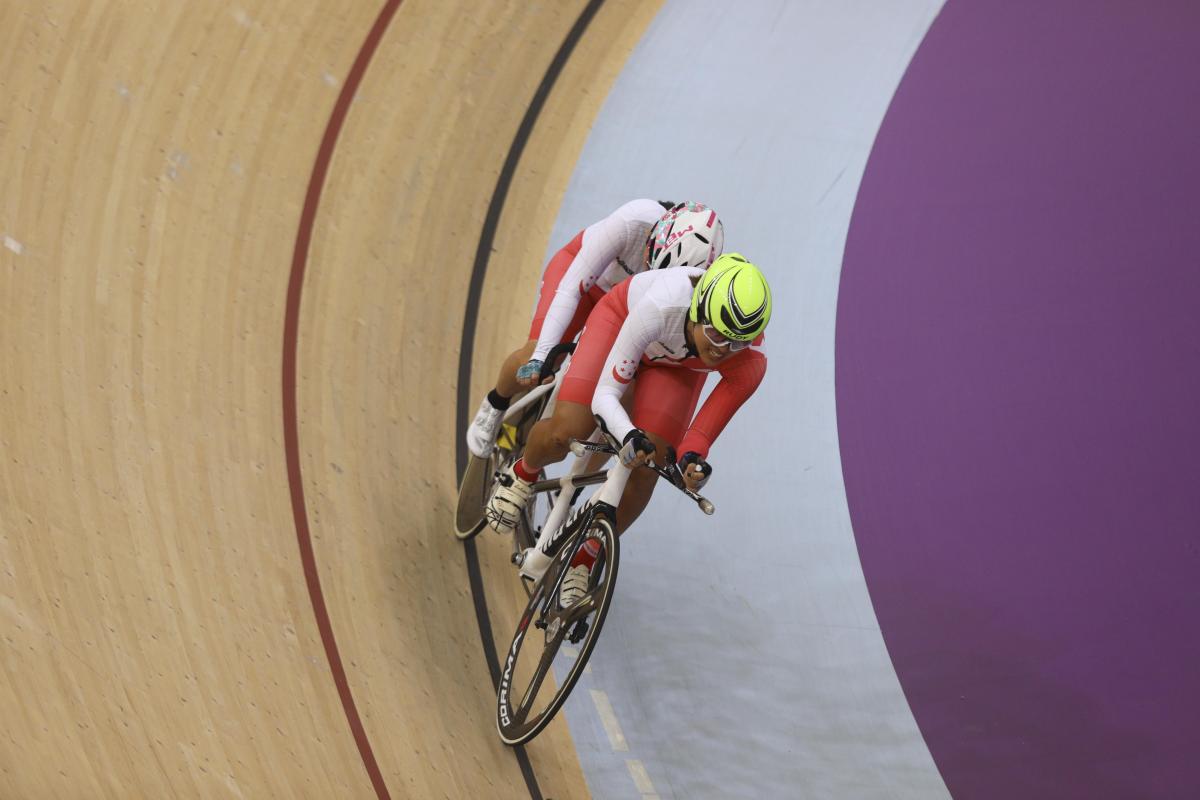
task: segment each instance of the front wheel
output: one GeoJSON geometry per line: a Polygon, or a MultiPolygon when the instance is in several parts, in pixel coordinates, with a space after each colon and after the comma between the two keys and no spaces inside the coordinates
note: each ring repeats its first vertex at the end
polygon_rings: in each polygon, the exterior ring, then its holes
{"type": "Polygon", "coordinates": [[[598,638],[612,599],[619,560],[619,546],[614,527],[607,516],[596,514],[583,529],[566,543],[536,585],[520,618],[503,666],[497,697],[497,729],[503,742],[514,746],[524,744],[536,736],[550,723],[579,679],[598,638]],[[575,555],[589,539],[599,544],[599,554],[591,571],[587,592],[568,608],[559,608],[559,592],[568,568],[575,555]]]}

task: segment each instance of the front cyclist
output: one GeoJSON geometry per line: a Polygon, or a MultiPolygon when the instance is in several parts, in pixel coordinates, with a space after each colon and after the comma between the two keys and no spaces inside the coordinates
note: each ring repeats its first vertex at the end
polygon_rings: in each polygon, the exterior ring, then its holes
{"type": "Polygon", "coordinates": [[[723,225],[713,210],[695,201],[673,204],[640,198],[627,203],[578,234],[550,260],[544,272],[537,305],[527,342],[508,356],[502,366],[495,388],[486,396],[466,434],[468,448],[475,456],[484,457],[490,452],[504,411],[517,391],[535,384],[543,362],[553,345],[573,340],[598,301],[627,277],[651,269],[677,266],[707,268],[723,250],[723,225]]]}
{"type": "MultiPolygon", "coordinates": [[[[487,507],[488,524],[499,533],[510,533],[530,494],[530,486],[544,467],[565,458],[571,440],[589,437],[598,419],[607,432],[624,444],[619,455],[626,466],[641,464],[673,447],[683,454],[677,465],[689,489],[701,488],[713,471],[706,460],[710,447],[737,410],[753,394],[766,372],[766,358],[761,349],[761,337],[771,315],[771,293],[762,272],[738,253],[718,258],[706,272],[698,269],[665,270],[640,274],[621,284],[603,298],[592,313],[562,383],[553,416],[534,425],[522,458],[499,477],[499,487],[487,507]],[[718,371],[722,378],[693,420],[693,415],[708,372],[718,371]],[[631,416],[620,399],[636,375],[631,416]]],[[[646,507],[658,477],[650,470],[634,470],[617,510],[617,532],[625,530],[646,507]]],[[[581,548],[564,579],[561,601],[564,608],[586,591],[590,568],[597,554],[581,548]]]]}

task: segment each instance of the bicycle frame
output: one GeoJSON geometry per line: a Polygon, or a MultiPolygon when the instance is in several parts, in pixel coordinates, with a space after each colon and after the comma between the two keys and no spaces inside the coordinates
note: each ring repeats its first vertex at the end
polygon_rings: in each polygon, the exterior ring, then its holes
{"type": "MultiPolygon", "coordinates": [[[[612,511],[615,525],[615,512],[633,470],[619,463],[607,469],[584,474],[589,455],[596,453],[615,455],[619,449],[618,443],[610,439],[609,443],[594,443],[590,441],[573,441],[570,446],[574,459],[566,474],[561,477],[535,482],[531,489],[534,495],[558,489],[558,493],[534,546],[514,555],[513,562],[519,566],[522,577],[535,581],[541,578],[557,551],[570,524],[567,515],[574,502],[576,490],[590,485],[605,484],[575,514],[572,520],[581,518],[590,508],[602,504],[612,511]]],[[[551,395],[542,415],[543,419],[552,415],[561,385],[558,372],[554,374],[554,381],[539,385],[510,407],[504,417],[505,423],[515,418],[549,391],[551,395]]],[[[712,503],[676,481],[667,469],[656,465],[647,465],[696,502],[704,513],[710,515],[715,512],[712,503]]],[[[588,438],[593,439],[599,431],[598,427],[588,438]]]]}
{"type": "Polygon", "coordinates": [[[557,393],[561,383],[556,379],[553,383],[538,386],[528,392],[506,410],[503,419],[506,423],[518,418],[524,410],[549,392],[553,394],[547,408],[547,413],[552,412],[553,405],[557,397],[557,393]]]}
{"type": "Polygon", "coordinates": [[[566,518],[572,503],[576,489],[600,483],[605,485],[575,512],[577,517],[587,512],[592,506],[603,503],[615,510],[623,493],[632,469],[619,464],[608,469],[584,474],[590,452],[607,452],[601,447],[589,448],[586,444],[576,442],[571,446],[575,458],[567,473],[561,477],[537,482],[531,488],[535,494],[558,489],[559,493],[541,530],[536,545],[524,551],[520,558],[520,575],[533,580],[539,579],[552,560],[563,538],[560,534],[568,527],[566,518]]]}

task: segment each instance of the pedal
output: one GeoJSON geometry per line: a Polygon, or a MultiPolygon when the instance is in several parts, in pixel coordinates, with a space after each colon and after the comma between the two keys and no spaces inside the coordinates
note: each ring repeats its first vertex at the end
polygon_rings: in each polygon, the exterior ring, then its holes
{"type": "Polygon", "coordinates": [[[576,644],[584,638],[588,630],[588,624],[586,619],[580,619],[573,628],[568,637],[569,642],[572,644],[576,644]]]}

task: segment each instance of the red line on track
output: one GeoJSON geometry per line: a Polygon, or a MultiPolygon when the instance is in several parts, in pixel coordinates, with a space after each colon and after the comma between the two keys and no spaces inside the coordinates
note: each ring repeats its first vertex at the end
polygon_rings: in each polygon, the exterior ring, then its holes
{"type": "Polygon", "coordinates": [[[284,439],[289,484],[298,543],[308,590],[324,648],[345,714],[365,768],[380,800],[390,800],[390,796],[358,713],[347,679],[324,598],[312,543],[304,496],[300,457],[296,392],[298,329],[304,275],[317,211],[330,162],[351,103],[371,59],[402,0],[387,0],[359,50],[330,115],[312,170],[297,232],[287,293],[284,328],[282,370],[284,439]]]}

